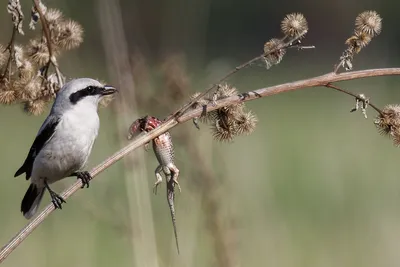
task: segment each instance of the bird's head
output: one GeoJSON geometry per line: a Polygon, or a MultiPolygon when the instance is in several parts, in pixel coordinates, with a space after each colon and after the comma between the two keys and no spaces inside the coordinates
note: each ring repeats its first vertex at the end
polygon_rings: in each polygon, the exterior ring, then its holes
{"type": "Polygon", "coordinates": [[[74,79],[65,84],[61,90],[57,94],[57,96],[54,104],[54,108],[59,108],[63,109],[67,108],[71,108],[79,106],[90,108],[97,108],[100,100],[105,96],[113,94],[118,90],[111,86],[102,84],[98,81],[93,79],[87,78],[77,78],[79,79],[74,79]]]}

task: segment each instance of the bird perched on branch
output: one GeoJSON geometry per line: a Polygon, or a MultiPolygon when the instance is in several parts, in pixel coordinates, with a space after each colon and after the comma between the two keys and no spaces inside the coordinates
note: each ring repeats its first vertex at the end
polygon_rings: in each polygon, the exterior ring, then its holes
{"type": "Polygon", "coordinates": [[[26,180],[31,179],[31,183],[21,203],[21,211],[25,218],[29,219],[36,213],[45,191],[49,192],[55,208],[61,209],[65,200],[48,186],[59,180],[69,176],[77,176],[77,178],[82,180],[82,188],[86,185],[88,188],[91,177],[89,172],[82,170],[86,163],[91,152],[92,147],[98,134],[99,126],[99,118],[97,112],[99,102],[104,96],[114,94],[117,90],[111,86],[104,85],[97,81],[89,78],[81,78],[72,80],[64,85],[62,89],[58,92],[50,113],[42,125],[29,151],[28,155],[23,164],[14,175],[14,178],[24,173],[26,174],[26,180]]]}

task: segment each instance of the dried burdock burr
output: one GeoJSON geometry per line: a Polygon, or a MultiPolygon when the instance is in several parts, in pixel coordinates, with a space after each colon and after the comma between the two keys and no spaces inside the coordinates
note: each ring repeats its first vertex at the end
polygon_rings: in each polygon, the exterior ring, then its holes
{"type": "Polygon", "coordinates": [[[396,104],[397,105],[388,105],[382,109],[383,110],[379,113],[374,122],[380,134],[388,136],[392,139],[395,146],[400,146],[400,105],[396,104]]]}
{"type": "Polygon", "coordinates": [[[289,37],[296,37],[294,38],[300,37],[304,37],[308,30],[308,24],[303,14],[299,13],[293,13],[286,15],[286,16],[281,23],[281,29],[283,33],[284,34],[289,37]]]}
{"type": "Polygon", "coordinates": [[[379,35],[381,31],[382,27],[382,19],[379,14],[375,11],[364,11],[357,16],[355,22],[355,31],[358,32],[367,34],[372,37],[379,35]]]}

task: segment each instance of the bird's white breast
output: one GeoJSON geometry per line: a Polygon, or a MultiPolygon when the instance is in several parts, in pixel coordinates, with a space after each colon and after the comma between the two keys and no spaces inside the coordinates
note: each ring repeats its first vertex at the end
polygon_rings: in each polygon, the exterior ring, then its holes
{"type": "Polygon", "coordinates": [[[98,133],[99,127],[99,118],[96,109],[89,109],[85,110],[79,109],[71,109],[63,114],[59,123],[56,128],[55,134],[47,144],[41,150],[34,161],[32,175],[32,182],[43,187],[43,179],[47,178],[48,183],[54,182],[70,175],[74,172],[81,170],[85,166],[98,133]]]}

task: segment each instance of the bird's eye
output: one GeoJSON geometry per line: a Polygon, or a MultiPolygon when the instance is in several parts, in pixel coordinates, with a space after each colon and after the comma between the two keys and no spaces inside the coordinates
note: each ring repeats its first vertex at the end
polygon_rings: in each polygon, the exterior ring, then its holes
{"type": "Polygon", "coordinates": [[[86,89],[89,95],[92,95],[96,93],[96,88],[93,86],[88,86],[86,89]]]}

